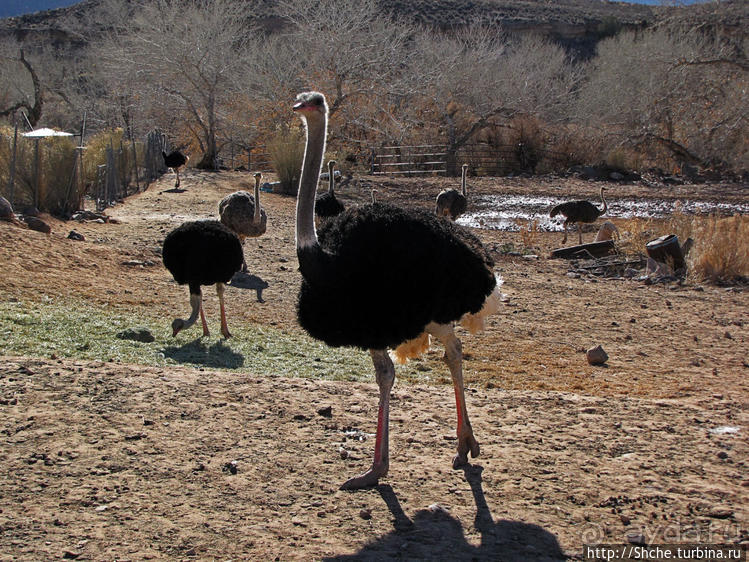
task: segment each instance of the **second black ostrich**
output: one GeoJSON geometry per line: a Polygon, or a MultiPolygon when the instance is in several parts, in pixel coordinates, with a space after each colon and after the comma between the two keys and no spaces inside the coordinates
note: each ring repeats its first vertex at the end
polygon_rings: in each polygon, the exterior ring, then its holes
{"type": "Polygon", "coordinates": [[[550,211],[550,217],[554,217],[559,214],[563,215],[565,219],[563,224],[564,228],[564,237],[562,243],[567,243],[568,226],[575,223],[578,225],[579,243],[582,244],[582,238],[581,223],[593,223],[602,215],[607,212],[607,203],[603,194],[606,188],[601,186],[600,193],[603,207],[600,209],[588,201],[584,200],[573,201],[569,201],[556,206],[550,211]]]}
{"type": "Polygon", "coordinates": [[[328,191],[320,195],[315,202],[315,217],[321,221],[336,216],[345,210],[344,206],[336,197],[334,192],[335,182],[335,175],[334,171],[336,163],[335,159],[328,162],[329,176],[329,186],[328,191]]]}
{"type": "Polygon", "coordinates": [[[180,187],[179,168],[185,165],[189,161],[189,157],[178,150],[174,150],[168,154],[163,150],[162,153],[164,159],[165,165],[176,173],[176,180],[175,187],[180,187]]]}
{"type": "Polygon", "coordinates": [[[426,212],[409,210],[378,203],[351,208],[323,223],[318,237],[314,223],[314,198],[324,152],[327,122],[327,105],[323,95],[316,92],[299,94],[294,108],[306,125],[307,143],[299,184],[296,214],[296,245],[302,281],[298,303],[298,318],[301,325],[310,335],[332,346],[350,346],[368,349],[373,360],[379,391],[379,409],[372,467],[363,474],[345,481],[343,488],[360,488],[376,484],[389,469],[389,400],[396,370],[386,349],[394,348],[395,357],[402,361],[428,350],[430,337],[436,337],[445,346],[445,360],[452,374],[457,410],[457,452],[452,465],[457,468],[466,464],[468,453],[475,458],[479,453],[479,446],[473,434],[466,409],[462,369],[462,346],[454,331],[453,323],[459,322],[474,331],[483,327],[485,317],[497,311],[500,298],[492,260],[477,238],[466,229],[426,212]]]}
{"type": "Polygon", "coordinates": [[[221,333],[226,338],[231,337],[227,324],[224,305],[224,297],[225,285],[241,267],[243,262],[242,246],[237,236],[220,222],[213,220],[186,222],[168,234],[164,241],[162,255],[165,266],[180,285],[187,284],[189,288],[191,308],[191,316],[186,320],[177,318],[172,322],[173,336],[194,324],[199,314],[201,318],[204,336],[208,336],[209,332],[203,311],[201,285],[215,285],[220,304],[221,324],[221,333]]]}

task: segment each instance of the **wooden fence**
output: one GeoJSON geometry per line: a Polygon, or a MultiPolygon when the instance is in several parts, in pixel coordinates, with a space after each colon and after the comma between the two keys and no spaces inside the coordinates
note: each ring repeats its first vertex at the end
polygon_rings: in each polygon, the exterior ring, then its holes
{"type": "Polygon", "coordinates": [[[413,145],[372,147],[370,155],[370,174],[375,175],[410,176],[425,175],[439,175],[458,176],[462,163],[467,163],[475,176],[503,176],[512,174],[545,172],[569,168],[573,160],[573,155],[535,148],[521,143],[516,145],[502,145],[472,144],[463,146],[451,154],[446,145],[413,145]]]}

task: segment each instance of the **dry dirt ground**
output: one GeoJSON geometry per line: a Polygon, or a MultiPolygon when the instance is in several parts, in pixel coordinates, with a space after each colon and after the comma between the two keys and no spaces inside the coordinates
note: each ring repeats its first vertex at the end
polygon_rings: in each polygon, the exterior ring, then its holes
{"type": "MultiPolygon", "coordinates": [[[[647,542],[737,543],[749,541],[749,410],[749,295],[744,289],[691,284],[646,285],[641,282],[570,277],[567,262],[544,257],[562,239],[559,233],[538,234],[539,258],[512,257],[495,251],[508,242],[519,243],[519,234],[475,231],[494,252],[509,300],[480,335],[463,334],[468,409],[482,453],[466,470],[451,470],[455,422],[454,399],[440,349],[432,349],[420,367],[431,384],[395,384],[391,410],[391,469],[376,489],[342,492],[338,485],[370,464],[377,407],[376,385],[254,375],[250,364],[242,373],[182,367],[165,368],[49,357],[2,357],[0,364],[0,559],[177,560],[443,559],[556,560],[581,557],[583,543],[647,542]],[[582,350],[600,343],[611,357],[605,367],[589,367],[582,350]]],[[[163,315],[165,332],[174,314],[186,314],[189,299],[160,263],[160,247],[166,232],[184,220],[214,216],[221,196],[250,184],[246,174],[186,172],[179,193],[169,175],[107,212],[118,223],[64,223],[53,219],[49,236],[0,222],[0,293],[3,299],[84,301],[98,307],[163,315]],[[71,228],[85,235],[86,242],[67,240],[71,228]]],[[[250,322],[299,333],[294,308],[298,284],[293,229],[294,198],[263,193],[269,226],[265,237],[244,243],[247,262],[265,302],[258,302],[255,291],[228,288],[229,325],[250,322]]],[[[440,189],[454,180],[370,180],[341,194],[347,203],[369,199],[368,185],[376,187],[378,200],[430,207],[440,189]]],[[[564,193],[593,198],[599,185],[570,179],[475,179],[471,192],[564,193]]],[[[655,189],[638,185],[609,187],[622,196],[747,199],[746,189],[736,186],[655,189]]],[[[206,310],[214,332],[218,331],[215,293],[206,290],[206,310]]]]}

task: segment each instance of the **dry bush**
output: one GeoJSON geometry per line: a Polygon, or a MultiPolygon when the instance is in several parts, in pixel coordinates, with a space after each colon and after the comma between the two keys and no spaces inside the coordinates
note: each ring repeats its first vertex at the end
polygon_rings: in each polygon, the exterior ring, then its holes
{"type": "Polygon", "coordinates": [[[519,232],[520,236],[524,251],[525,250],[538,248],[540,237],[539,225],[538,220],[527,221],[523,226],[518,220],[519,232]]]}
{"type": "Polygon", "coordinates": [[[723,218],[713,215],[706,218],[694,218],[694,236],[695,244],[689,256],[690,274],[695,278],[716,283],[728,283],[747,279],[749,275],[749,217],[737,214],[732,217],[723,218]]]}
{"type": "Polygon", "coordinates": [[[270,155],[271,161],[280,182],[280,192],[289,195],[296,195],[298,187],[299,175],[304,155],[304,135],[299,129],[282,129],[268,142],[268,151],[270,155]]]}
{"type": "MultiPolygon", "coordinates": [[[[37,182],[35,156],[35,143],[39,142],[38,208],[42,211],[63,215],[78,203],[78,194],[75,188],[74,165],[76,161],[75,142],[69,137],[57,137],[45,138],[38,141],[24,138],[19,135],[16,154],[13,204],[18,209],[34,204],[37,182]]],[[[3,128],[0,132],[0,183],[3,195],[9,198],[9,177],[12,154],[13,132],[12,128],[3,128]]]]}
{"type": "MultiPolygon", "coordinates": [[[[111,148],[114,153],[119,185],[128,185],[132,177],[134,156],[131,142],[123,139],[123,132],[121,128],[100,132],[88,140],[84,156],[84,170],[83,175],[85,184],[92,185],[96,183],[98,171],[98,166],[107,164],[107,149],[111,148]]],[[[140,154],[136,154],[139,162],[144,162],[142,142],[140,146],[136,146],[136,152],[140,149],[140,154]]]]}

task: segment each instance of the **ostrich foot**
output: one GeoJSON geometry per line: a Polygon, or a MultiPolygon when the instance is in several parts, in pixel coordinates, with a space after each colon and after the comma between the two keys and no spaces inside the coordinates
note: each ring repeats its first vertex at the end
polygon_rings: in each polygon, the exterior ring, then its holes
{"type": "Polygon", "coordinates": [[[221,332],[224,337],[224,338],[228,339],[232,337],[231,333],[229,332],[228,328],[226,328],[222,327],[221,332]]]}
{"type": "Polygon", "coordinates": [[[388,465],[384,463],[380,465],[373,465],[371,469],[361,475],[352,478],[343,483],[340,487],[341,490],[351,490],[369,487],[377,485],[379,478],[386,475],[388,471],[388,465]]]}
{"type": "Polygon", "coordinates": [[[453,468],[456,469],[460,468],[468,464],[468,453],[470,450],[471,457],[474,458],[478,457],[480,453],[480,448],[478,443],[472,434],[468,434],[462,438],[459,438],[458,451],[453,460],[453,468]]]}

